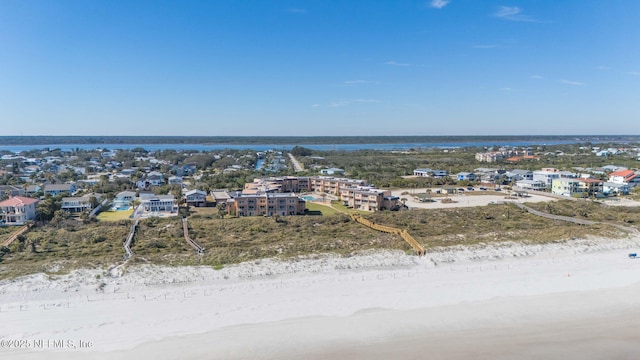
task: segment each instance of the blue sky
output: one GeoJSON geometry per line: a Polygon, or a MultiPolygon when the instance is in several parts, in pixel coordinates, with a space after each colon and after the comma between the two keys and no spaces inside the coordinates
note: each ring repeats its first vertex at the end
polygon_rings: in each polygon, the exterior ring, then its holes
{"type": "Polygon", "coordinates": [[[179,1],[1,0],[0,5],[0,135],[437,135],[640,134],[640,1],[613,0],[513,1],[472,0],[382,1],[361,0],[343,1],[179,1]]]}

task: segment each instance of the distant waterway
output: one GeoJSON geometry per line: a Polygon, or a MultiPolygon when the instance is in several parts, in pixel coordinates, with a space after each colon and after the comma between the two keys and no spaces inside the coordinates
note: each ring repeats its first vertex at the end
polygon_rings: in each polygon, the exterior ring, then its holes
{"type": "MultiPolygon", "coordinates": [[[[233,150],[251,150],[256,151],[279,150],[290,150],[297,144],[249,144],[245,145],[237,144],[98,144],[51,144],[49,145],[0,145],[0,151],[4,150],[16,153],[24,151],[47,149],[59,149],[63,151],[104,149],[105,150],[130,150],[136,148],[142,148],[150,152],[162,150],[191,151],[215,151],[228,149],[233,150]]],[[[578,140],[564,140],[536,141],[518,141],[499,143],[492,141],[421,143],[360,144],[306,144],[302,147],[320,151],[347,151],[368,150],[391,151],[404,151],[412,149],[448,148],[503,146],[518,146],[557,145],[579,143],[578,140]]]]}

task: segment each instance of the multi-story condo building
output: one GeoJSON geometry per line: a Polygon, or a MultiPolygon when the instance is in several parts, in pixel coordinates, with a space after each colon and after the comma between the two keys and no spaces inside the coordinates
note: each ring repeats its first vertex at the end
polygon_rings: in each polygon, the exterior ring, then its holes
{"type": "Polygon", "coordinates": [[[305,201],[301,199],[294,193],[265,193],[247,194],[239,193],[232,200],[227,203],[228,211],[237,216],[272,216],[277,215],[281,216],[298,215],[303,215],[305,212],[305,201]]]}
{"type": "Polygon", "coordinates": [[[392,196],[390,190],[383,190],[367,187],[360,186],[358,187],[347,187],[340,189],[340,199],[344,205],[361,210],[370,211],[389,210],[398,209],[400,206],[399,196],[392,196]]]}

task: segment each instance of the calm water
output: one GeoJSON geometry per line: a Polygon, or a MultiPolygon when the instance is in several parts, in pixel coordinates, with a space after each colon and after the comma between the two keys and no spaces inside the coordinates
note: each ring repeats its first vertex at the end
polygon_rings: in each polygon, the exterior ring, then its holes
{"type": "MultiPolygon", "coordinates": [[[[235,150],[252,150],[256,151],[279,150],[289,150],[297,144],[284,145],[264,144],[238,145],[222,144],[103,144],[99,145],[93,144],[52,144],[50,145],[14,145],[10,146],[0,145],[0,150],[18,152],[39,149],[60,149],[64,151],[70,151],[76,149],[88,150],[99,149],[105,149],[112,150],[116,149],[129,150],[136,148],[143,148],[148,151],[171,150],[184,151],[188,150],[203,151],[212,151],[228,149],[235,150]]],[[[337,150],[346,151],[365,150],[363,149],[390,151],[394,150],[399,151],[414,149],[439,148],[448,148],[494,146],[517,146],[554,145],[577,143],[577,140],[556,140],[554,141],[517,141],[505,143],[497,143],[489,141],[433,143],[404,143],[382,144],[307,144],[302,146],[313,150],[326,151],[337,150]]]]}

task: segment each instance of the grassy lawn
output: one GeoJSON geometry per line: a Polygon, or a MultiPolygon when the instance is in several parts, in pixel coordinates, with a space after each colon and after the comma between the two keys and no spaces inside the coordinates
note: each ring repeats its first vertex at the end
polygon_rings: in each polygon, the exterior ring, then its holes
{"type": "Polygon", "coordinates": [[[306,204],[306,208],[308,209],[311,214],[317,213],[319,212],[322,216],[333,215],[339,213],[336,210],[326,205],[319,204],[317,203],[307,202],[306,204]]]}
{"type": "Polygon", "coordinates": [[[339,201],[332,201],[331,205],[336,209],[340,211],[344,212],[348,214],[370,214],[370,212],[361,210],[357,210],[352,208],[350,208],[344,205],[339,201]]]}
{"type": "Polygon", "coordinates": [[[129,210],[119,211],[110,211],[112,210],[102,212],[97,216],[97,220],[102,221],[112,221],[127,220],[133,213],[133,209],[129,210]]]}

